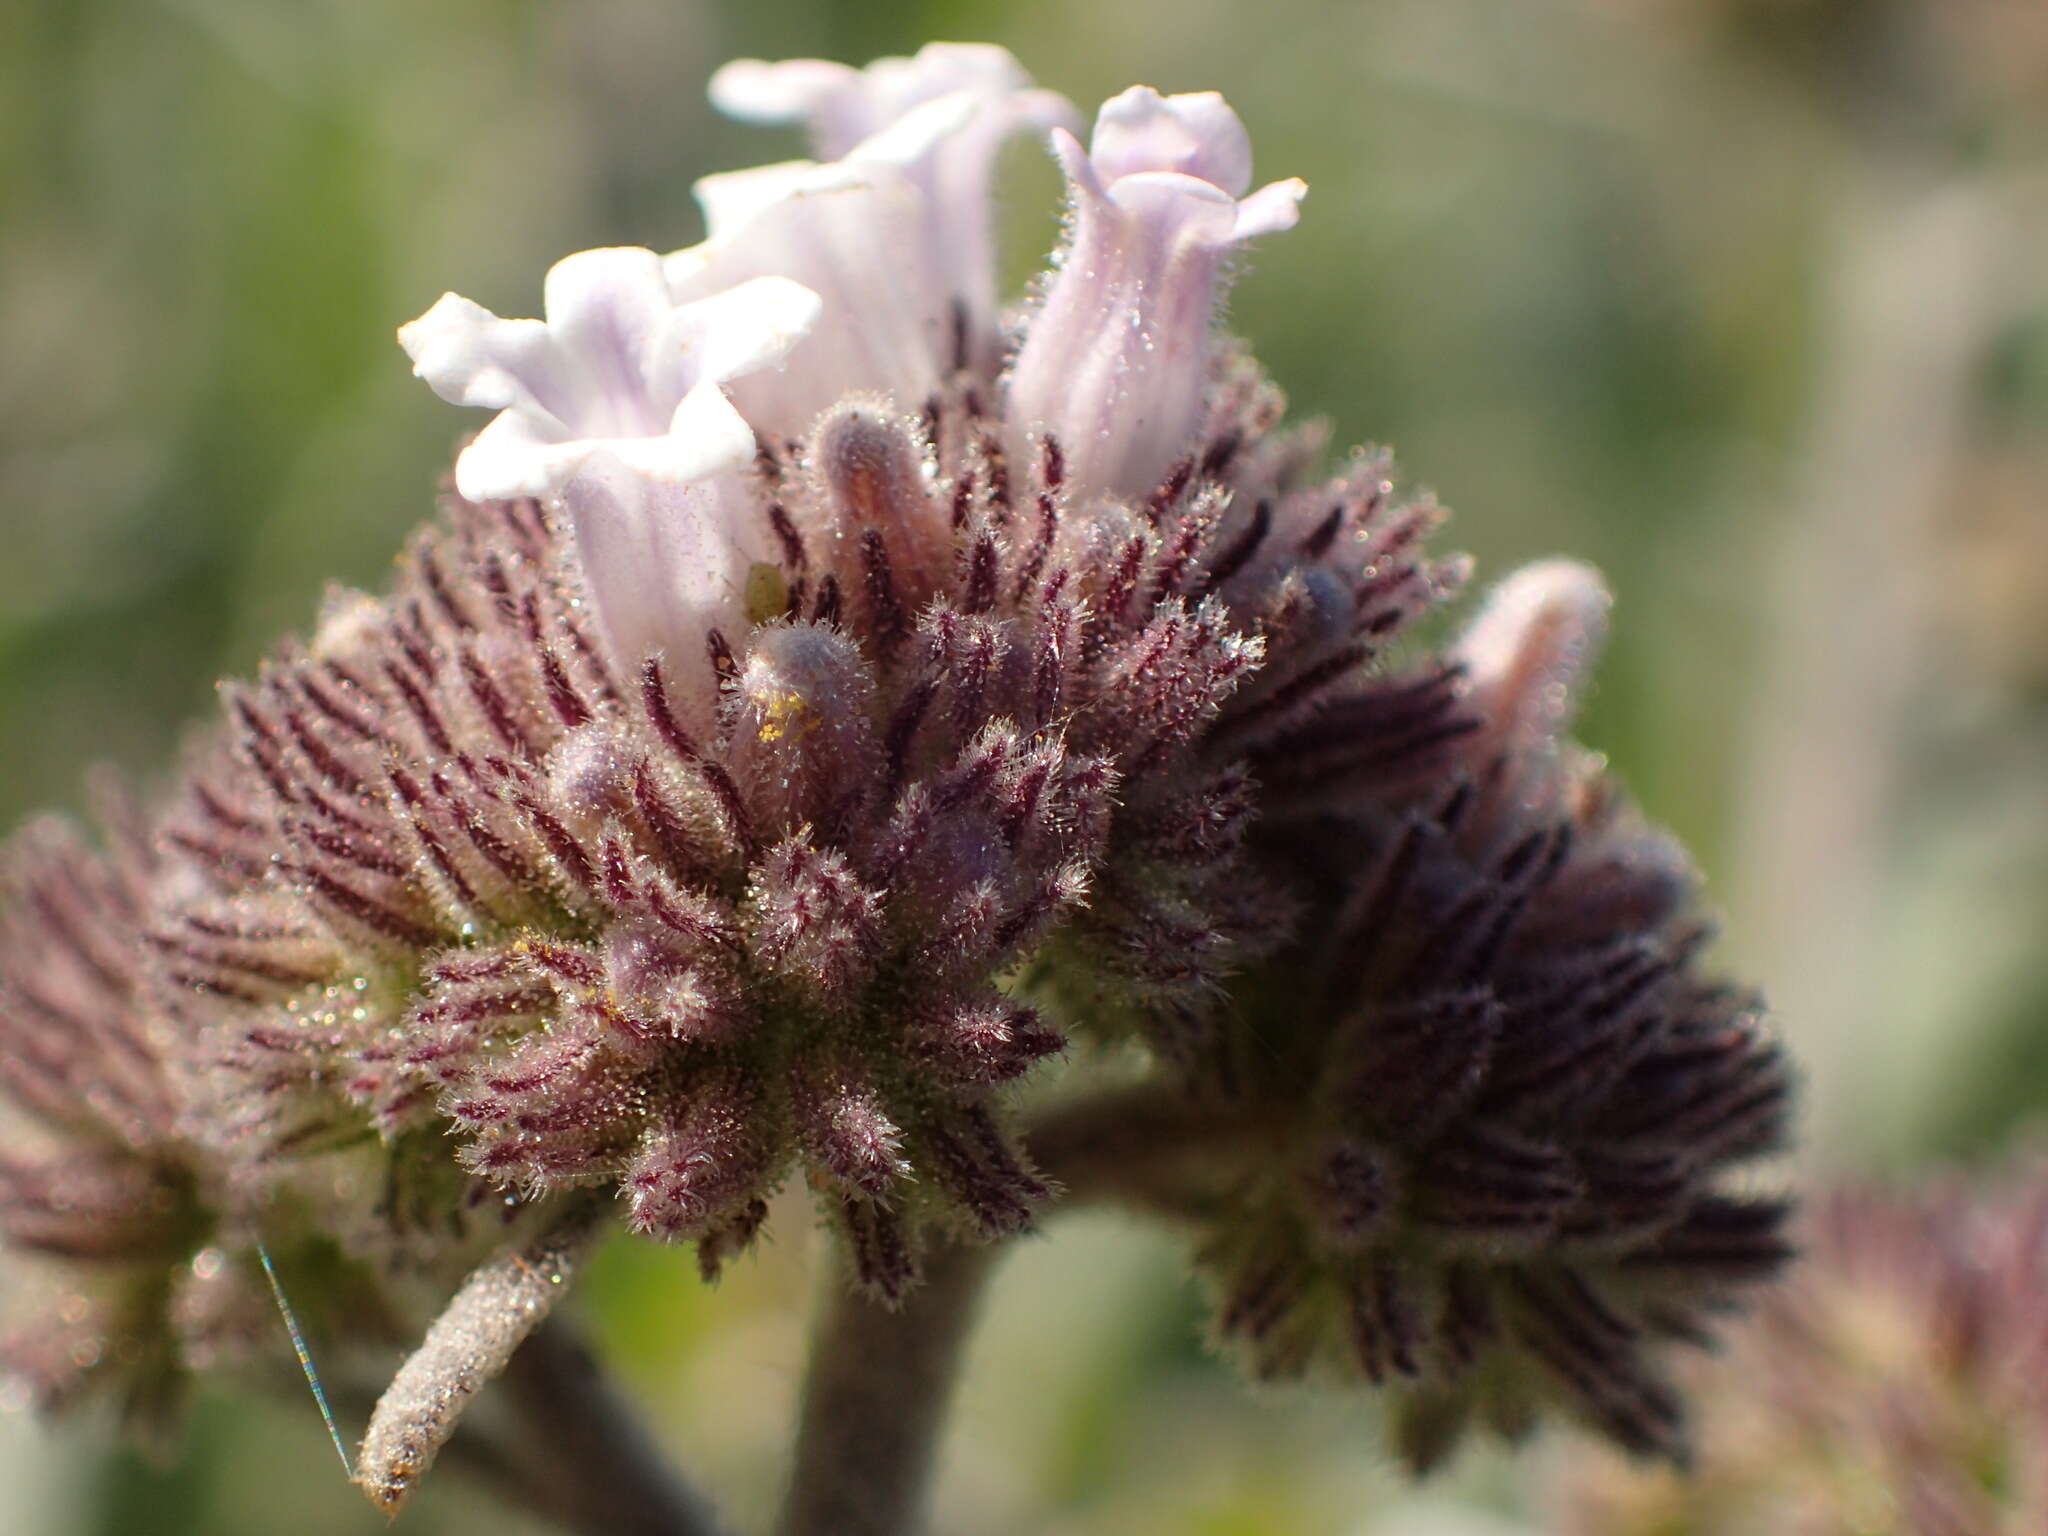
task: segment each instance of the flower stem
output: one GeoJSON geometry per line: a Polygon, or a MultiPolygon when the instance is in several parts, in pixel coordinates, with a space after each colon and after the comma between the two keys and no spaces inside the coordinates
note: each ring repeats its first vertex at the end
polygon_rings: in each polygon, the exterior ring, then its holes
{"type": "Polygon", "coordinates": [[[1204,1215],[1213,1192],[1209,1187],[1216,1165],[1231,1166],[1237,1161],[1223,1153],[1273,1138],[1276,1128],[1244,1112],[1193,1102],[1171,1083],[1149,1080],[1054,1105],[1027,1128],[1025,1141],[1040,1171],[1062,1188],[1061,1209],[1101,1203],[1124,1204],[1167,1217],[1204,1215]]]}
{"type": "Polygon", "coordinates": [[[908,1536],[922,1525],[930,1475],[961,1355],[997,1248],[946,1244],[929,1255],[923,1283],[895,1311],[854,1291],[842,1272],[830,1277],[811,1352],[792,1477],[777,1530],[781,1536],[908,1536]]]}

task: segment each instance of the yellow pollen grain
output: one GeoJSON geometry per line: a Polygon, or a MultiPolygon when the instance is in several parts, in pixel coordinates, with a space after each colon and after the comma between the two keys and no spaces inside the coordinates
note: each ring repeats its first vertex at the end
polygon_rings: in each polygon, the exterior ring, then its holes
{"type": "Polygon", "coordinates": [[[786,737],[799,740],[809,735],[818,726],[818,717],[805,698],[794,690],[783,689],[767,693],[758,705],[762,719],[758,732],[759,739],[765,742],[779,741],[786,737]]]}

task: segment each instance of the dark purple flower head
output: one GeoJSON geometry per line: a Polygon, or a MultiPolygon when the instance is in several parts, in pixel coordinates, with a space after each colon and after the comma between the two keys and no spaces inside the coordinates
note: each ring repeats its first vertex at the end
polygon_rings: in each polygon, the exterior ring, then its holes
{"type": "Polygon", "coordinates": [[[750,567],[745,621],[706,631],[701,653],[626,654],[589,627],[580,548],[540,503],[451,503],[446,527],[421,536],[390,599],[337,598],[315,639],[228,696],[235,751],[197,779],[170,824],[187,846],[211,850],[210,878],[166,923],[215,1067],[192,1130],[241,1164],[342,1141],[365,1122],[394,1143],[451,1122],[466,1169],[525,1198],[587,1183],[617,1187],[637,1230],[699,1242],[712,1269],[757,1229],[768,1193],[800,1169],[854,1244],[865,1282],[891,1295],[913,1276],[919,1232],[932,1218],[987,1237],[1024,1226],[1047,1193],[1001,1115],[1001,1090],[1063,1044],[1060,1032],[1003,984],[1060,930],[1094,990],[1139,1001],[1148,1020],[1210,1012],[1219,979],[1274,934],[1287,897],[1238,857],[1253,798],[1243,763],[1333,696],[1355,697],[1370,638],[1430,599],[1441,581],[1410,549],[1429,516],[1389,515],[1379,469],[1311,490],[1276,477],[1262,449],[1270,402],[1248,377],[1220,398],[1212,434],[1139,506],[1082,496],[1049,438],[1034,465],[1009,463],[969,375],[935,394],[919,422],[864,401],[828,411],[808,445],[764,437],[758,464],[731,494],[773,556],[750,567]]]}
{"type": "Polygon", "coordinates": [[[1627,807],[1595,761],[1558,739],[1574,684],[1596,644],[1606,597],[1588,571],[1558,563],[1521,572],[1496,593],[1457,651],[1459,707],[1469,722],[1433,784],[1386,786],[1378,797],[1291,820],[1277,807],[1255,839],[1257,854],[1303,881],[1304,920],[1274,965],[1242,983],[1243,1029],[1206,1065],[1209,1091],[1258,1127],[1239,1168],[1210,1191],[1202,1264],[1216,1286],[1216,1333],[1262,1377],[1329,1365],[1396,1388],[1403,1450],[1419,1466],[1437,1461],[1473,1415],[1515,1434],[1554,1398],[1635,1452],[1683,1455],[1681,1403],[1653,1359],[1663,1340],[1703,1336],[1711,1317],[1784,1262],[1783,1202],[1731,1191],[1728,1170],[1782,1146],[1791,1094],[1787,1068],[1753,996],[1697,977],[1693,961],[1706,937],[1682,855],[1627,807]]]}

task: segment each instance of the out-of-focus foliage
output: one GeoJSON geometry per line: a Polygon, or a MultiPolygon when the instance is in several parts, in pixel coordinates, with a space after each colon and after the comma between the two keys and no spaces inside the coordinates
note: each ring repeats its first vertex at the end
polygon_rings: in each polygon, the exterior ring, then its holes
{"type": "MultiPolygon", "coordinates": [[[[693,176],[797,152],[794,142],[713,119],[701,94],[711,67],[732,55],[869,57],[949,35],[1006,43],[1042,81],[1088,103],[1139,79],[1173,91],[1221,86],[1253,129],[1264,175],[1304,175],[1312,189],[1300,230],[1256,254],[1232,313],[1302,411],[1329,414],[1339,442],[1385,441],[1459,513],[1449,535],[1491,574],[1556,550],[1602,565],[1618,595],[1612,647],[1582,732],[1703,859],[1737,968],[1766,980],[1813,1081],[1816,1163],[1830,1167],[1988,1152],[2048,1097],[2048,477],[2048,31],[2031,0],[1305,0],[902,4],[348,0],[11,0],[0,27],[0,820],[77,799],[83,763],[162,764],[221,672],[245,672],[277,631],[307,625],[327,579],[376,586],[453,448],[449,416],[425,404],[390,331],[452,286],[507,314],[535,311],[534,276],[565,251],[619,241],[674,248],[697,237],[693,176]]],[[[1195,1307],[1164,1248],[1079,1220],[1018,1256],[994,1298],[939,1497],[946,1530],[991,1533],[1515,1530],[1517,1468],[1491,1461],[1413,1498],[1373,1459],[1369,1409],[1307,1393],[1253,1401],[1199,1353],[1195,1307]]],[[[770,1503],[801,1354],[807,1248],[794,1212],[783,1241],[708,1293],[668,1254],[614,1251],[594,1282],[605,1339],[679,1452],[755,1524],[770,1503]]],[[[22,1532],[343,1532],[376,1528],[319,1443],[317,1424],[222,1401],[202,1410],[189,1459],[168,1473],[79,1451],[9,1507],[22,1532]]],[[[1044,248],[1056,179],[1018,155],[1017,248],[1044,248]]],[[[481,1515],[446,1487],[406,1518],[414,1531],[473,1529],[481,1515]]],[[[7,1423],[8,1488],[37,1442],[7,1423]]]]}

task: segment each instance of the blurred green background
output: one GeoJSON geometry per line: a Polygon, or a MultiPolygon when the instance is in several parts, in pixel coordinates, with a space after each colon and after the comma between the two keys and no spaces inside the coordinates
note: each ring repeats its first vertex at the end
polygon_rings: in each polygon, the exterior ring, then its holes
{"type": "MultiPolygon", "coordinates": [[[[695,176],[800,152],[792,139],[714,120],[702,100],[708,72],[731,55],[873,57],[938,37],[997,40],[1085,107],[1130,83],[1225,91],[1251,127],[1263,174],[1311,182],[1303,225],[1255,252],[1230,313],[1302,411],[1332,417],[1338,441],[1385,442],[1458,513],[1448,543],[1478,556],[1482,580],[1559,550],[1600,564],[1618,591],[1615,635],[1581,732],[1695,851],[1726,919],[1725,963],[1766,981],[1808,1071],[1815,1166],[1906,1168],[1940,1157],[1987,1157],[2048,1103],[2048,197],[2048,8],[2038,0],[1154,0],[836,5],[820,0],[160,0],[0,0],[0,822],[80,800],[80,767],[105,757],[142,774],[168,761],[220,675],[248,671],[274,635],[307,622],[327,580],[374,586],[469,425],[413,381],[391,332],[451,286],[505,314],[533,314],[547,264],[591,245],[691,243],[695,176]]],[[[948,1533],[1493,1533],[1534,1530],[1543,1457],[1472,1456],[1454,1480],[1405,1495],[1376,1452],[1370,1404],[1312,1393],[1250,1395],[1203,1357],[1172,1243],[1094,1219],[1061,1221],[1012,1261],[995,1296],[946,1463],[939,1522],[948,1533]]],[[[709,1293],[684,1255],[615,1247],[589,1291],[604,1341],[675,1447],[748,1529],[771,1504],[801,1359],[811,1237],[793,1209],[766,1250],[709,1293]]],[[[0,1522],[19,1536],[374,1532],[385,1525],[342,1480],[312,1416],[221,1396],[203,1403],[187,1457],[168,1469],[0,1416],[0,1522]]],[[[413,1533],[524,1530],[448,1481],[405,1517],[413,1533]]],[[[1014,244],[1049,240],[1056,179],[1019,155],[1014,244]]]]}

